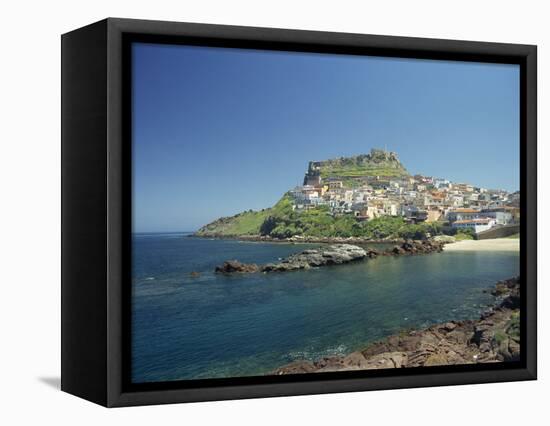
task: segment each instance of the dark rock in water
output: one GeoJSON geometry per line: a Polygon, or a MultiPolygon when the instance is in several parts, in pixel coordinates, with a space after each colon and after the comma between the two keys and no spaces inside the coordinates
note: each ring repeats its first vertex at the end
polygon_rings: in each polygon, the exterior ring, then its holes
{"type": "Polygon", "coordinates": [[[385,252],[385,254],[396,255],[428,254],[429,253],[441,252],[443,249],[445,243],[444,242],[429,240],[420,241],[414,240],[408,240],[400,244],[395,246],[391,249],[385,252]]]}
{"type": "Polygon", "coordinates": [[[215,273],[223,273],[227,274],[232,273],[252,273],[260,271],[258,265],[254,264],[248,264],[242,263],[236,260],[224,261],[223,265],[215,267],[215,273]]]}
{"type": "Polygon", "coordinates": [[[366,256],[371,259],[374,258],[375,258],[380,255],[379,251],[375,249],[369,248],[366,251],[366,256]]]}
{"type": "Polygon", "coordinates": [[[405,251],[402,247],[398,246],[394,246],[394,247],[391,252],[395,255],[400,255],[405,253],[405,251]]]}
{"type": "Polygon", "coordinates": [[[320,247],[316,249],[306,249],[299,253],[292,255],[287,258],[275,263],[271,263],[261,266],[253,264],[243,264],[235,260],[225,262],[224,265],[216,267],[216,272],[225,273],[233,273],[240,272],[245,273],[260,272],[282,272],[308,269],[314,267],[345,264],[351,262],[368,258],[372,259],[382,255],[402,255],[425,254],[442,251],[445,243],[434,241],[420,241],[408,240],[396,246],[392,249],[381,252],[375,249],[369,248],[363,248],[355,245],[344,243],[332,244],[320,247]]]}
{"type": "Polygon", "coordinates": [[[503,308],[510,309],[519,309],[520,307],[520,300],[519,291],[511,294],[503,300],[500,306],[503,308]]]}
{"type": "Polygon", "coordinates": [[[367,251],[360,247],[348,244],[335,244],[317,249],[311,249],[305,250],[297,254],[292,255],[278,263],[265,264],[261,269],[262,272],[280,272],[303,269],[308,269],[312,267],[317,267],[329,265],[336,265],[343,264],[358,260],[364,259],[367,255],[367,251]]]}
{"type": "Polygon", "coordinates": [[[519,281],[519,277],[514,278],[498,282],[495,287],[491,292],[492,295],[502,298],[502,301],[500,305],[501,308],[512,309],[520,309],[520,296],[519,281]]]}
{"type": "MultiPolygon", "coordinates": [[[[334,244],[316,249],[308,249],[296,254],[290,256],[277,263],[272,263],[261,266],[253,264],[244,264],[235,260],[227,261],[221,266],[216,267],[216,272],[221,273],[249,273],[261,271],[262,272],[281,272],[304,269],[329,265],[337,265],[363,259],[367,256],[367,251],[360,247],[348,244],[334,244]]],[[[377,255],[377,252],[371,250],[371,257],[377,255]]]]}

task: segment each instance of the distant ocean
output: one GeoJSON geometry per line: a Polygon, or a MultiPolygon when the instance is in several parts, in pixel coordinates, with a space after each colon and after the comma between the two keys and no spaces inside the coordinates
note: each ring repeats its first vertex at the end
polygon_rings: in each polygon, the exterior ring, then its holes
{"type": "Polygon", "coordinates": [[[132,351],[132,382],[145,382],[262,375],[280,366],[299,359],[317,359],[324,356],[348,353],[364,347],[369,343],[408,328],[418,328],[450,320],[476,318],[494,298],[483,291],[498,280],[519,275],[519,254],[512,252],[450,252],[419,256],[383,257],[358,263],[296,272],[226,276],[214,274],[214,267],[231,258],[260,264],[274,261],[317,244],[303,245],[201,239],[187,236],[183,233],[133,234],[132,351]],[[190,272],[199,272],[199,277],[192,277],[190,272]]]}

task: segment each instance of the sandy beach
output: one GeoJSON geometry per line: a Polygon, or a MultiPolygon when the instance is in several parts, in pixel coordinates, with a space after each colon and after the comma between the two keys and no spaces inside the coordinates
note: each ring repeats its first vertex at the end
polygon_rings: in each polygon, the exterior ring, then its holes
{"type": "Polygon", "coordinates": [[[519,251],[519,239],[512,239],[502,238],[500,239],[474,240],[466,240],[448,244],[445,245],[444,251],[519,251]]]}

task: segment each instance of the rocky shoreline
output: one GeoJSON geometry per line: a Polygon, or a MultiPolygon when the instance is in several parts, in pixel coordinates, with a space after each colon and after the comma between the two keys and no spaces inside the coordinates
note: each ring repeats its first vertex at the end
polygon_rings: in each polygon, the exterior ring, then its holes
{"type": "Polygon", "coordinates": [[[267,374],[275,375],[395,368],[407,368],[429,366],[486,363],[509,361],[516,361],[520,359],[520,327],[519,323],[520,295],[520,278],[517,277],[498,282],[490,291],[496,298],[495,305],[485,312],[476,320],[452,321],[434,325],[426,329],[403,332],[371,344],[363,349],[344,356],[327,357],[317,360],[299,360],[279,368],[267,374]]]}
{"type": "Polygon", "coordinates": [[[293,255],[279,262],[262,265],[241,263],[237,260],[230,260],[226,261],[221,265],[215,268],[215,273],[231,274],[235,273],[280,272],[309,269],[315,267],[319,267],[333,265],[339,265],[362,260],[375,258],[379,256],[397,256],[406,255],[427,254],[442,251],[445,243],[430,240],[422,241],[408,240],[387,250],[378,250],[371,248],[363,248],[359,246],[348,244],[333,244],[320,247],[316,249],[308,249],[293,255]]]}
{"type": "Polygon", "coordinates": [[[202,234],[200,235],[195,233],[187,236],[188,237],[227,240],[236,240],[254,242],[287,243],[302,243],[306,244],[310,243],[335,244],[347,243],[348,244],[359,244],[363,245],[370,244],[399,244],[405,242],[405,239],[372,239],[360,237],[325,237],[303,236],[299,235],[286,238],[275,238],[268,235],[231,235],[211,233],[212,234],[202,234]]]}

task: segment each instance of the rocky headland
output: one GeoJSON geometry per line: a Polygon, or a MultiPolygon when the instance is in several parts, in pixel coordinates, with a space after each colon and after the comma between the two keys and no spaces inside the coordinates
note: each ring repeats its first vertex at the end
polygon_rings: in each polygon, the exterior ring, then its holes
{"type": "Polygon", "coordinates": [[[379,256],[392,256],[426,254],[443,251],[444,243],[430,240],[422,241],[417,241],[409,240],[385,250],[377,250],[373,248],[365,247],[349,244],[334,244],[322,246],[316,249],[308,249],[288,257],[279,262],[262,265],[242,263],[236,260],[231,260],[225,261],[222,265],[215,267],[215,272],[227,274],[238,273],[275,272],[280,272],[309,269],[315,267],[319,267],[333,265],[339,265],[362,260],[375,258],[379,256]]]}
{"type": "MultiPolygon", "coordinates": [[[[304,199],[298,202],[296,195],[296,188],[288,189],[274,205],[255,211],[250,209],[242,211],[231,216],[220,217],[204,225],[194,233],[193,237],[243,239],[247,237],[254,239],[269,237],[278,240],[301,236],[314,239],[350,236],[374,239],[389,237],[404,237],[395,232],[407,224],[399,219],[400,223],[392,228],[373,226],[351,214],[348,206],[344,215],[341,206],[336,210],[326,201],[317,206],[304,199]]],[[[333,190],[356,190],[360,187],[389,185],[391,179],[409,182],[412,177],[399,159],[396,153],[380,149],[372,149],[369,153],[348,157],[341,157],[318,161],[310,161],[303,180],[303,185],[310,188],[317,188],[319,197],[330,192],[329,185],[332,181],[333,190]]],[[[344,202],[343,197],[339,196],[332,201],[344,202]]],[[[394,223],[396,218],[390,218],[394,223]]]]}
{"type": "Polygon", "coordinates": [[[277,375],[341,371],[415,367],[445,365],[451,365],[516,361],[520,359],[520,278],[518,277],[499,282],[490,291],[496,298],[495,304],[476,320],[451,321],[420,330],[406,331],[371,344],[363,349],[344,356],[327,357],[317,360],[300,360],[281,367],[269,373],[277,375]]]}

